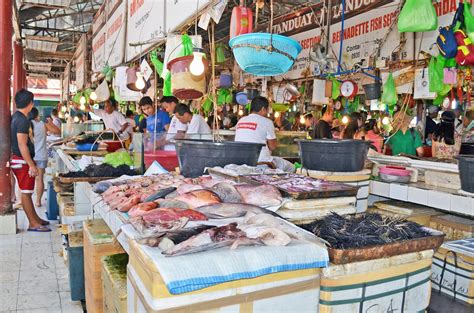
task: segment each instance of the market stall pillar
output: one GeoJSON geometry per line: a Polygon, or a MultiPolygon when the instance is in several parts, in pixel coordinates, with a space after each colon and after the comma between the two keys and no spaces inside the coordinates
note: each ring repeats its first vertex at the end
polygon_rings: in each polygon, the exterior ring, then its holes
{"type": "MultiPolygon", "coordinates": [[[[24,77],[26,73],[23,67],[23,54],[24,54],[22,45],[18,42],[14,42],[13,47],[13,91],[12,95],[15,95],[18,90],[25,87],[25,79],[24,77]]],[[[15,108],[15,105],[13,101],[13,108],[15,108]]]]}
{"type": "Polygon", "coordinates": [[[3,60],[0,63],[0,139],[0,173],[0,216],[10,212],[12,207],[11,200],[11,187],[9,162],[10,156],[10,103],[10,99],[12,56],[12,0],[2,0],[0,3],[0,60],[3,60]]]}

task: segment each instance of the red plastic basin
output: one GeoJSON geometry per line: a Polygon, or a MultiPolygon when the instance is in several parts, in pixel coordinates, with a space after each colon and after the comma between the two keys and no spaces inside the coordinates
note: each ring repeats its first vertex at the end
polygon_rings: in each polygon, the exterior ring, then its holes
{"type": "Polygon", "coordinates": [[[145,153],[144,156],[145,167],[147,168],[155,161],[157,161],[164,168],[169,171],[174,171],[179,165],[178,159],[176,151],[154,151],[156,152],[145,153]]]}

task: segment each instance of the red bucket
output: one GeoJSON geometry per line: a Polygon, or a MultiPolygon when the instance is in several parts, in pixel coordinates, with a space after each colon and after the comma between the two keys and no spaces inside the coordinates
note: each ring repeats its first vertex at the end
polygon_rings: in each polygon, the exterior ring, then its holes
{"type": "MultiPolygon", "coordinates": [[[[168,68],[171,72],[172,88],[173,95],[179,99],[188,100],[201,98],[206,93],[206,75],[205,77],[206,70],[201,76],[196,76],[192,75],[189,69],[190,65],[193,60],[193,55],[181,57],[171,60],[168,64],[168,68]]],[[[203,58],[204,67],[208,69],[208,61],[203,58]]]]}
{"type": "Polygon", "coordinates": [[[157,161],[164,168],[169,171],[174,171],[179,165],[178,159],[176,151],[163,151],[158,151],[146,153],[145,152],[144,157],[145,167],[147,168],[155,161],[157,161]]]}
{"type": "Polygon", "coordinates": [[[106,145],[107,143],[107,151],[110,152],[114,152],[122,148],[122,143],[119,141],[103,141],[106,145]]]}

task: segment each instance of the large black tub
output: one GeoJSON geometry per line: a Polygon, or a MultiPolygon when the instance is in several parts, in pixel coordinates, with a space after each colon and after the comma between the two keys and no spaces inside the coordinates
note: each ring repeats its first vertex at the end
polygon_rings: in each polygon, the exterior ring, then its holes
{"type": "Polygon", "coordinates": [[[364,167],[370,142],[359,140],[345,140],[323,139],[319,139],[317,140],[297,140],[299,145],[302,167],[306,169],[313,170],[335,172],[352,172],[361,171],[364,167]]]}
{"type": "Polygon", "coordinates": [[[461,143],[460,155],[474,155],[474,143],[463,143],[462,145],[461,143]]]}
{"type": "Polygon", "coordinates": [[[203,174],[206,167],[224,166],[230,164],[256,166],[257,164],[260,152],[264,144],[236,142],[232,141],[216,142],[209,140],[176,140],[175,144],[181,173],[184,177],[197,177],[203,174]]]}
{"type": "Polygon", "coordinates": [[[474,155],[460,155],[457,157],[458,161],[459,172],[461,183],[461,189],[465,191],[470,193],[474,193],[474,155]]]}

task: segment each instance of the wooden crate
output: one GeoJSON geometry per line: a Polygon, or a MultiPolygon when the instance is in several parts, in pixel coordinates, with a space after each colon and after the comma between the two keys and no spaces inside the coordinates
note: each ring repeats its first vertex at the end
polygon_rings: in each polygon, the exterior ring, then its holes
{"type": "Polygon", "coordinates": [[[127,313],[127,274],[128,254],[117,254],[115,255],[107,256],[102,258],[102,275],[103,279],[104,303],[104,313],[127,313]]]}
{"type": "Polygon", "coordinates": [[[432,216],[440,215],[441,213],[431,208],[407,202],[394,200],[387,201],[383,201],[374,203],[375,208],[369,208],[368,212],[376,213],[387,216],[394,217],[401,217],[405,218],[410,221],[412,221],[424,226],[429,226],[430,222],[432,216]]]}
{"type": "Polygon", "coordinates": [[[466,239],[474,237],[474,220],[469,218],[465,218],[449,214],[444,215],[433,216],[430,221],[429,227],[437,230],[441,231],[446,234],[445,241],[455,240],[466,239]]]}
{"type": "Polygon", "coordinates": [[[104,221],[100,219],[96,220],[84,222],[84,270],[86,293],[86,304],[88,312],[98,313],[103,312],[103,296],[102,269],[101,258],[104,256],[112,255],[125,252],[117,241],[115,240],[114,236],[104,221]]]}

